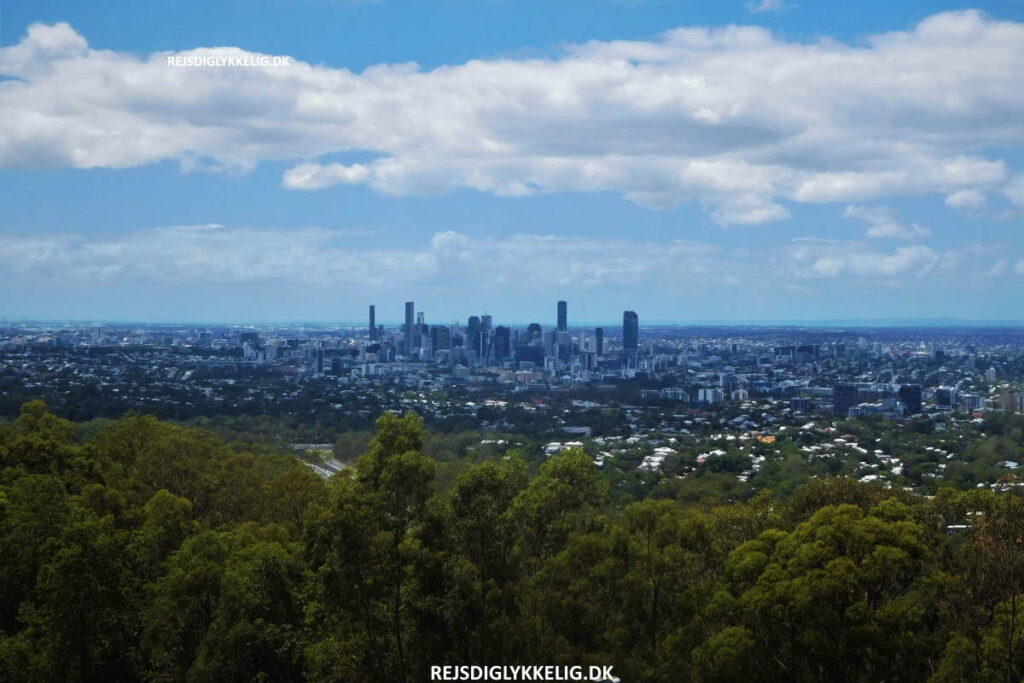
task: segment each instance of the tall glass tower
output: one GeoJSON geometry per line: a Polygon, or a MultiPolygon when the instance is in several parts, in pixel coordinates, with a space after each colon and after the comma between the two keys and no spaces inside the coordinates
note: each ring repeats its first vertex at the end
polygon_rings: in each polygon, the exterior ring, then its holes
{"type": "Polygon", "coordinates": [[[639,332],[638,315],[633,311],[626,310],[623,314],[623,349],[628,352],[636,352],[638,345],[639,332]]]}
{"type": "Polygon", "coordinates": [[[405,319],[404,330],[406,355],[411,354],[415,347],[415,313],[414,302],[405,302],[405,319]]]}

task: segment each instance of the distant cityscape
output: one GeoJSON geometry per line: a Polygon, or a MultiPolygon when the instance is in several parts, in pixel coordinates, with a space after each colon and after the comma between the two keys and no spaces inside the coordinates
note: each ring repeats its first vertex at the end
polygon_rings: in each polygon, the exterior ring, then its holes
{"type": "MultiPolygon", "coordinates": [[[[929,411],[969,412],[989,409],[1024,410],[1017,368],[1024,349],[1024,337],[1017,330],[994,328],[881,328],[861,331],[840,329],[649,326],[641,328],[637,311],[623,311],[621,327],[572,327],[568,301],[555,303],[553,324],[531,323],[522,327],[495,323],[491,315],[470,315],[464,324],[431,324],[412,301],[405,303],[403,324],[389,327],[377,322],[376,305],[369,305],[366,327],[131,325],[17,323],[0,329],[0,396],[11,394],[13,386],[32,389],[61,385],[112,387],[129,375],[147,376],[146,389],[132,401],[128,387],[119,388],[114,405],[140,409],[164,399],[148,393],[155,387],[214,398],[223,373],[247,374],[303,386],[310,381],[319,382],[317,391],[330,393],[321,380],[335,387],[414,387],[431,391],[460,386],[487,387],[495,398],[518,393],[632,384],[641,399],[669,400],[698,408],[768,398],[796,414],[823,413],[840,418],[879,415],[896,420],[929,411]]],[[[248,399],[264,390],[254,378],[248,399]]]]}
{"type": "MultiPolygon", "coordinates": [[[[375,305],[369,305],[366,345],[359,345],[359,360],[368,363],[389,363],[405,361],[429,362],[466,368],[491,367],[530,372],[542,370],[546,377],[556,376],[567,371],[576,376],[589,371],[601,370],[627,373],[631,370],[652,370],[650,359],[642,356],[639,341],[639,317],[634,311],[624,310],[620,335],[607,337],[603,327],[569,329],[568,302],[558,301],[556,307],[556,324],[546,330],[541,323],[531,323],[524,328],[513,328],[508,325],[495,325],[491,315],[470,315],[465,325],[428,324],[424,312],[416,310],[415,302],[405,303],[404,322],[400,329],[390,331],[377,323],[375,305]]],[[[246,355],[259,355],[259,350],[251,345],[246,355]]],[[[317,372],[325,370],[318,361],[317,372]]]]}
{"type": "Polygon", "coordinates": [[[705,486],[703,476],[727,474],[736,493],[776,485],[787,477],[845,476],[930,492],[940,485],[1006,487],[1004,476],[1020,468],[1019,458],[976,458],[969,447],[993,420],[1024,412],[1024,331],[1015,327],[850,327],[641,325],[637,311],[623,311],[622,326],[573,326],[569,301],[557,301],[549,324],[496,325],[491,315],[469,315],[464,324],[433,324],[409,301],[401,325],[379,325],[376,306],[370,304],[364,326],[22,323],[0,324],[0,417],[14,418],[24,403],[40,397],[58,414],[78,421],[115,418],[132,411],[217,430],[233,438],[263,438],[293,451],[321,476],[332,477],[357,450],[381,414],[417,412],[434,434],[462,434],[462,458],[494,458],[515,445],[543,459],[570,448],[582,448],[622,491],[642,497],[662,486],[705,486]],[[927,435],[916,450],[866,438],[858,422],[927,435]]]}

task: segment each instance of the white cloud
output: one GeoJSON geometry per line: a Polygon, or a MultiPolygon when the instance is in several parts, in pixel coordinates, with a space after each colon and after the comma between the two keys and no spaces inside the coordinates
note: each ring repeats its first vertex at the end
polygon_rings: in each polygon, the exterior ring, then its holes
{"type": "Polygon", "coordinates": [[[365,165],[359,164],[348,166],[336,163],[325,165],[308,163],[296,166],[287,170],[283,178],[283,184],[286,188],[298,190],[316,190],[338,184],[359,184],[365,182],[370,176],[370,171],[365,165]]]}
{"type": "Polygon", "coordinates": [[[873,239],[902,239],[906,240],[924,237],[932,233],[929,229],[913,223],[905,224],[898,221],[895,212],[887,206],[872,206],[850,205],[844,209],[844,217],[857,219],[867,222],[869,226],[865,233],[865,237],[873,239]]]}
{"type": "Polygon", "coordinates": [[[792,243],[786,250],[785,259],[788,271],[798,278],[813,279],[836,278],[841,277],[845,279],[860,278],[871,280],[885,280],[895,278],[910,278],[924,276],[937,269],[954,265],[950,254],[944,254],[922,245],[900,247],[890,252],[881,252],[855,242],[841,242],[821,240],[803,240],[792,243]]]}
{"type": "Polygon", "coordinates": [[[353,241],[361,233],[319,229],[240,228],[211,225],[155,228],[105,236],[73,234],[9,235],[0,243],[0,274],[9,281],[62,281],[73,287],[109,283],[145,283],[206,285],[268,283],[337,287],[404,289],[412,287],[446,287],[462,291],[471,282],[476,289],[527,290],[640,286],[693,291],[727,285],[751,290],[784,285],[795,281],[840,278],[853,284],[938,276],[961,277],[992,274],[999,260],[1010,258],[1005,249],[973,246],[943,252],[921,245],[882,249],[865,242],[812,239],[791,240],[760,249],[727,248],[691,241],[606,240],[526,234],[498,238],[472,237],[456,231],[437,231],[419,247],[366,246],[353,241]]]}
{"type": "Polygon", "coordinates": [[[787,7],[781,0],[759,0],[756,2],[748,2],[745,6],[748,11],[753,14],[772,12],[776,13],[784,11],[787,7]]]}
{"type": "Polygon", "coordinates": [[[979,191],[967,189],[969,190],[961,190],[947,195],[945,199],[945,204],[951,208],[962,210],[979,209],[985,206],[987,200],[985,194],[979,191]]]}
{"type": "Polygon", "coordinates": [[[1010,181],[1005,188],[1004,193],[1008,200],[1017,207],[1024,207],[1024,174],[1016,174],[1010,181]]]}
{"type": "Polygon", "coordinates": [[[185,167],[242,173],[269,159],[294,163],[282,179],[286,188],[309,190],[360,182],[388,194],[438,193],[461,187],[511,197],[541,192],[617,192],[630,201],[657,208],[698,201],[721,223],[759,223],[788,217],[784,202],[870,201],[894,196],[940,193],[961,202],[980,193],[1003,192],[1013,201],[1024,201],[998,152],[1024,146],[1024,23],[992,20],[976,10],[935,14],[910,30],[877,35],[857,47],[827,40],[810,43],[788,42],[759,27],[678,28],[652,41],[597,41],[571,46],[554,58],[478,60],[424,71],[414,64],[376,65],[359,73],[295,61],[287,68],[187,68],[167,66],[168,55],[241,56],[239,48],[219,47],[144,56],[93,49],[68,24],[34,25],[20,43],[0,50],[0,72],[13,78],[0,83],[0,167],[126,168],[171,159],[185,167]],[[324,162],[358,152],[362,163],[324,162]]]}

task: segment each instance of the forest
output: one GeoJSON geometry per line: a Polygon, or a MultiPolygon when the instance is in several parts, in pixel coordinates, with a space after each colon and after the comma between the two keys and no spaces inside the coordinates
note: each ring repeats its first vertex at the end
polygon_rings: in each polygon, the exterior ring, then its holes
{"type": "Polygon", "coordinates": [[[325,482],[294,457],[251,441],[229,441],[211,432],[133,413],[85,431],[33,400],[0,429],[0,681],[356,681],[412,683],[429,680],[431,666],[519,664],[610,666],[624,683],[691,681],[1019,681],[1024,675],[1024,499],[1009,484],[1004,492],[939,488],[931,496],[824,474],[786,491],[763,489],[745,500],[717,496],[624,500],[583,451],[571,449],[539,462],[515,450],[460,467],[455,476],[438,478],[438,454],[425,449],[424,425],[418,415],[385,413],[354,464],[325,482]]]}

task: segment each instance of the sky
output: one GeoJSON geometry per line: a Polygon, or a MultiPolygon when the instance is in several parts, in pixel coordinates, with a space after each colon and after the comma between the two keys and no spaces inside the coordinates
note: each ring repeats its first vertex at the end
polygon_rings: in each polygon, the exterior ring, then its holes
{"type": "Polygon", "coordinates": [[[675,0],[166,0],[162,2],[0,0],[0,319],[268,322],[360,322],[372,302],[382,323],[399,322],[404,301],[414,300],[429,322],[451,322],[487,312],[497,321],[554,323],[556,299],[568,300],[571,323],[613,322],[631,308],[643,323],[869,319],[1024,320],[1019,303],[1024,297],[1024,0],[995,0],[968,6],[939,0],[847,3],[775,0],[704,3],[675,0]]]}

